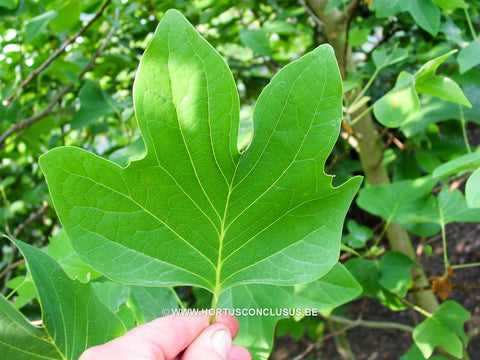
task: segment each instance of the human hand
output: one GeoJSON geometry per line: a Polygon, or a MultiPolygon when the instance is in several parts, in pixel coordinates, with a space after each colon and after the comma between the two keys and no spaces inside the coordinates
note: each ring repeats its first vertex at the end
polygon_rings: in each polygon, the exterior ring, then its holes
{"type": "Polygon", "coordinates": [[[237,336],[239,324],[235,316],[217,315],[215,324],[210,325],[210,316],[173,315],[160,318],[146,324],[136,327],[124,335],[105,344],[87,349],[78,360],[208,360],[251,360],[250,354],[244,347],[237,345],[232,345],[232,340],[237,336]]]}

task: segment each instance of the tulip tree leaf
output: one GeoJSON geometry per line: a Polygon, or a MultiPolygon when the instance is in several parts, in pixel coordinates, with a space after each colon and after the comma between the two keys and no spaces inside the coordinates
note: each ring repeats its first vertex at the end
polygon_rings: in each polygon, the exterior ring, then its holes
{"type": "Polygon", "coordinates": [[[424,356],[428,359],[432,354],[435,347],[440,346],[457,358],[461,358],[463,353],[463,347],[467,342],[467,338],[463,328],[465,322],[470,316],[469,312],[464,309],[460,304],[454,301],[446,301],[429,317],[415,328],[413,335],[415,343],[424,356]]]}
{"type": "Polygon", "coordinates": [[[341,119],[342,90],[339,70],[331,46],[323,45],[282,69],[260,95],[253,115],[254,135],[251,143],[243,153],[238,150],[239,100],[234,80],[224,60],[196,31],[178,11],[170,10],[164,16],[142,58],[134,87],[134,103],[139,126],[147,151],[143,159],[132,162],[125,168],[81,149],[70,147],[57,148],[43,155],[40,160],[56,210],[74,249],[88,265],[113,280],[129,284],[159,286],[187,284],[202,287],[217,295],[234,285],[251,283],[290,284],[311,281],[324,275],[338,260],[343,219],[362,179],[356,178],[337,188],[331,186],[332,177],[325,175],[323,168],[337,138],[341,119]]]}

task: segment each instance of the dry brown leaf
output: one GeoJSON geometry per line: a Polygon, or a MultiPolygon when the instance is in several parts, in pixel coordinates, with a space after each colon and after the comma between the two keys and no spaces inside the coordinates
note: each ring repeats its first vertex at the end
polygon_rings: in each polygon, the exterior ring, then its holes
{"type": "Polygon", "coordinates": [[[448,296],[448,295],[452,288],[452,285],[449,279],[445,277],[435,276],[431,276],[428,280],[432,282],[432,286],[431,289],[432,291],[437,293],[441,300],[444,301],[448,296]]]}

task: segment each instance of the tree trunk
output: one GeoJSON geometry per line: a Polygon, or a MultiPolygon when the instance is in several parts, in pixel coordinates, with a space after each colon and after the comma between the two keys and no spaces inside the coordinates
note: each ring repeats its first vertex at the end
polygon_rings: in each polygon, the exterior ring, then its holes
{"type": "MultiPolygon", "coordinates": [[[[383,154],[382,145],[375,129],[371,114],[368,113],[354,125],[354,130],[357,141],[360,160],[367,180],[372,186],[377,186],[390,183],[389,175],[382,161],[383,154]]],[[[345,49],[345,43],[346,27],[349,14],[335,9],[325,15],[325,10],[328,0],[308,0],[310,7],[321,22],[329,42],[334,49],[344,80],[347,72],[355,72],[356,68],[350,48],[345,49]]],[[[415,253],[407,231],[399,225],[391,223],[387,230],[387,238],[392,249],[403,253],[415,260],[415,253]]],[[[429,312],[433,312],[440,306],[435,296],[431,291],[415,292],[414,296],[416,304],[429,312]]],[[[429,285],[423,270],[413,269],[413,276],[419,287],[429,285]]],[[[353,0],[349,7],[355,7],[359,0],[353,0]]],[[[365,109],[365,107],[357,111],[360,115],[365,109]]]]}

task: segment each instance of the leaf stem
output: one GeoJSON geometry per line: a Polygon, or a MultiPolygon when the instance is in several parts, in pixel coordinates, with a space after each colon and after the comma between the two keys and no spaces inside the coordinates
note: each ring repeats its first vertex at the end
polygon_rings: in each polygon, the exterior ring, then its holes
{"type": "Polygon", "coordinates": [[[173,286],[168,287],[175,298],[178,304],[182,309],[186,309],[186,308],[183,302],[178,295],[173,286]]]}
{"type": "Polygon", "coordinates": [[[375,71],[372,75],[367,83],[360,93],[359,93],[350,106],[351,107],[353,107],[356,103],[362,99],[364,95],[373,83],[382,68],[380,67],[375,70],[375,71]]]}
{"type": "Polygon", "coordinates": [[[359,121],[367,114],[373,109],[374,105],[374,103],[367,108],[360,114],[357,116],[352,120],[351,121],[351,125],[354,125],[359,121]]]}
{"type": "Polygon", "coordinates": [[[467,8],[465,6],[464,10],[466,18],[469,28],[470,31],[472,35],[473,41],[476,41],[477,39],[477,37],[470,18],[467,8]]]}
{"type": "Polygon", "coordinates": [[[453,269],[458,269],[472,267],[480,266],[480,262],[478,262],[476,263],[463,264],[451,265],[452,270],[453,269]]]}
{"type": "Polygon", "coordinates": [[[398,296],[397,296],[400,300],[401,301],[416,311],[428,318],[432,316],[433,315],[422,308],[411,302],[405,299],[398,296]]]}
{"type": "Polygon", "coordinates": [[[466,130],[466,122],[463,109],[463,106],[459,105],[460,111],[460,116],[461,114],[460,120],[462,129],[462,133],[465,143],[468,153],[472,153],[471,148],[469,144],[468,138],[466,130]]]}

